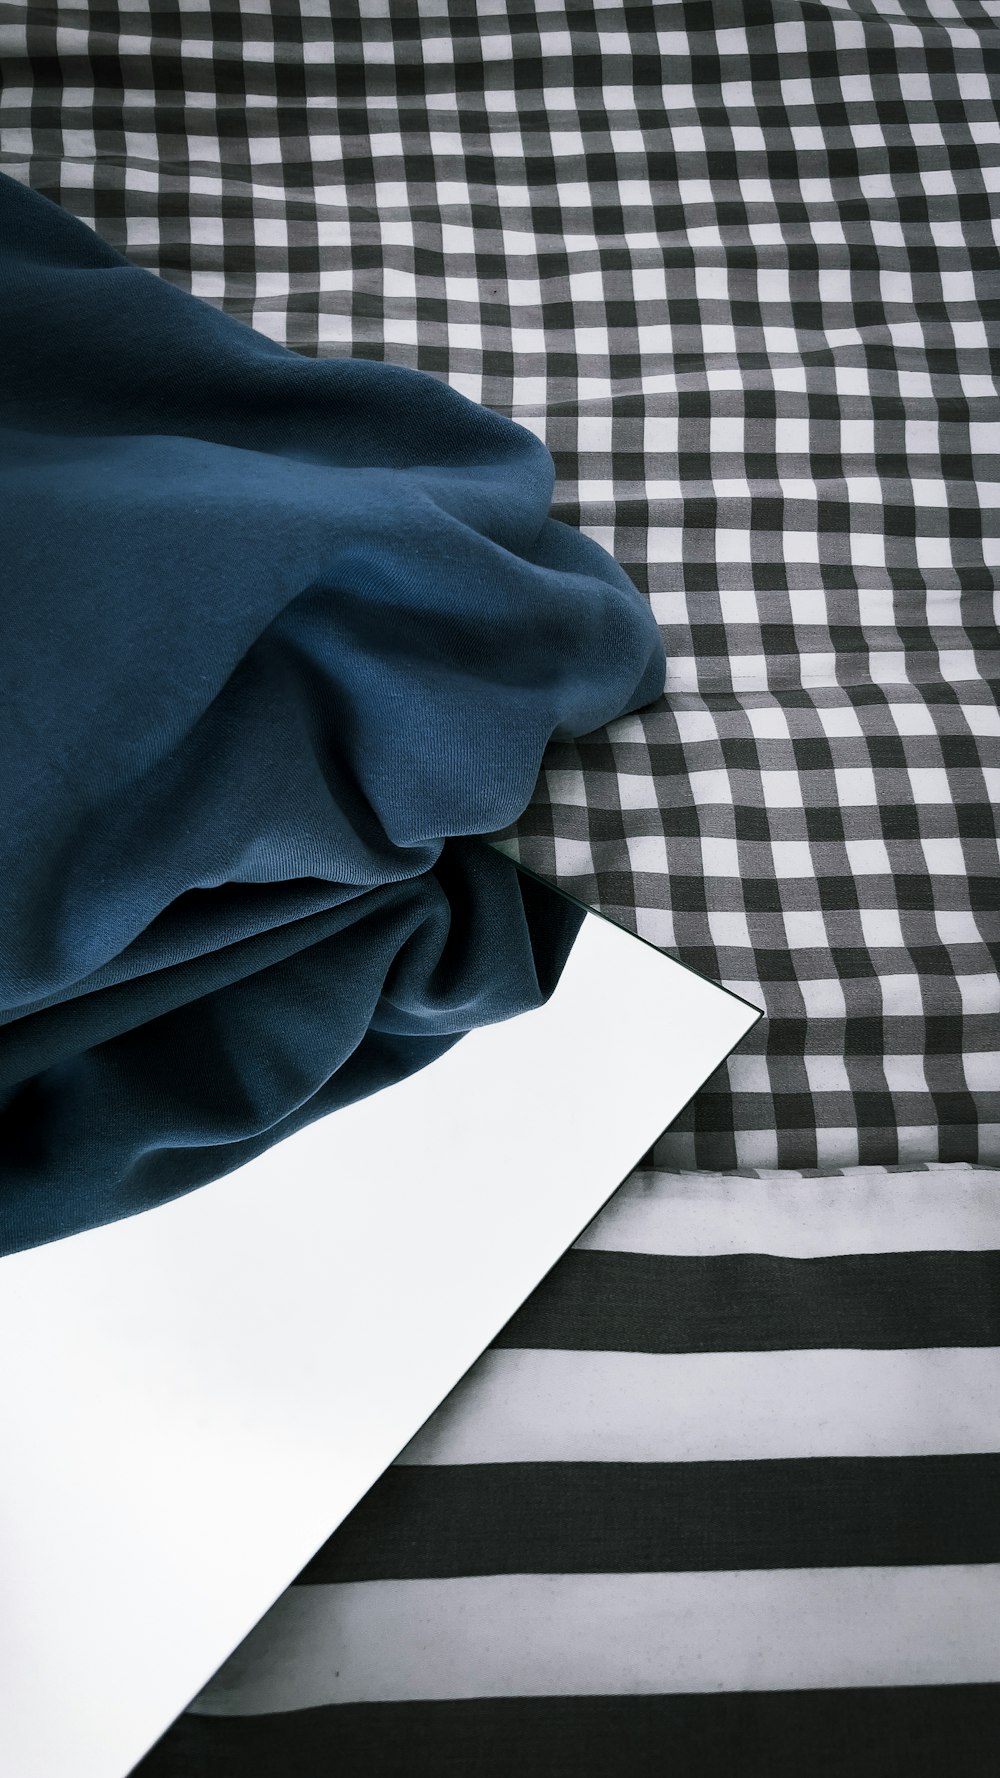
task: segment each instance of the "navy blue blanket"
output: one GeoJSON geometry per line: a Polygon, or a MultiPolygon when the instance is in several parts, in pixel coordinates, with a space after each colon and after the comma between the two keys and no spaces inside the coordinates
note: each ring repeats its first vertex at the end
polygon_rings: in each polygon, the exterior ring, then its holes
{"type": "Polygon", "coordinates": [[[473,1026],[511,1015],[550,992],[574,922],[546,911],[505,861],[465,836],[498,832],[526,807],[549,739],[585,733],[661,694],[666,660],[651,612],[622,569],[593,541],[550,517],[553,459],[533,434],[424,373],[368,360],[302,358],[134,265],[49,201],[0,175],[0,492],[3,508],[0,698],[0,1252],[8,1252],[144,1209],[236,1166],[300,1123],[412,1072],[473,1026]]]}

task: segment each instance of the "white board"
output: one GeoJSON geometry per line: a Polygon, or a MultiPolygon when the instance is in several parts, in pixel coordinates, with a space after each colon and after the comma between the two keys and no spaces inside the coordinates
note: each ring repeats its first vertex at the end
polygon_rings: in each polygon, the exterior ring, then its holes
{"type": "Polygon", "coordinates": [[[307,1127],[229,1176],[144,1214],[0,1261],[0,1770],[3,1778],[123,1778],[209,1679],[413,1435],[709,1075],[761,1016],[757,1009],[592,913],[585,918],[552,998],[541,1008],[471,1034],[422,1072],[307,1127]]]}

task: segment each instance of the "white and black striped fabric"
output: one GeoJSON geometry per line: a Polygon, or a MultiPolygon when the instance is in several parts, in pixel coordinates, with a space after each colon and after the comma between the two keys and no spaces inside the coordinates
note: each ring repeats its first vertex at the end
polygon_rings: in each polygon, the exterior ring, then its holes
{"type": "Polygon", "coordinates": [[[161,0],[153,7],[0,0],[0,166],[80,216],[133,259],[303,352],[370,356],[425,369],[538,432],[557,460],[556,514],[604,542],[653,602],[671,659],[665,697],[652,709],[550,751],[531,807],[502,843],[530,866],[768,1012],[424,1430],[138,1769],[141,1778],[646,1778],[982,1778],[1000,1765],[1000,982],[1000,608],[1000,4],[986,0],[161,0]]]}
{"type": "Polygon", "coordinates": [[[689,1778],[988,1778],[1000,1761],[1000,1170],[948,1164],[913,1170],[866,1168],[837,1174],[639,1172],[625,1184],[377,1484],[137,1770],[140,1778],[515,1778],[604,1778],[673,1773],[689,1778]]]}

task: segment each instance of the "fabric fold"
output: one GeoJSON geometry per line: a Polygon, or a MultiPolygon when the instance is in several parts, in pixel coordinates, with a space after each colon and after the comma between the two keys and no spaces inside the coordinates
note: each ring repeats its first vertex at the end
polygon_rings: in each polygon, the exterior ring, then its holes
{"type": "Polygon", "coordinates": [[[0,175],[0,480],[6,522],[2,571],[3,689],[0,712],[0,1252],[126,1214],[240,1164],[246,1141],[281,1129],[369,1044],[378,1066],[353,1066],[354,1098],[417,1064],[412,1046],[481,1024],[525,1002],[523,971],[534,958],[523,912],[492,853],[449,845],[503,828],[528,805],[550,739],[584,733],[654,700],[664,687],[664,650],[648,604],[605,550],[549,515],[555,467],[535,435],[422,372],[361,359],[304,359],[134,265],[49,201],[0,175]],[[510,993],[472,966],[477,945],[511,963],[510,993]],[[390,1026],[386,982],[406,979],[404,1030],[390,1026]]]}

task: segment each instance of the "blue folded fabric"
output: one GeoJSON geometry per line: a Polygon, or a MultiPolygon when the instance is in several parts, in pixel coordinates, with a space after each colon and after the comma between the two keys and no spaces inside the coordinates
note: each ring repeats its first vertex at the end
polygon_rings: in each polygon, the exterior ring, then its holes
{"type": "Polygon", "coordinates": [[[466,837],[499,831],[528,805],[549,739],[587,732],[658,697],[665,681],[664,649],[647,603],[601,547],[550,516],[553,460],[535,435],[424,373],[371,361],[302,358],[131,263],[47,199],[0,174],[0,495],[3,513],[0,678],[0,1254],[139,1211],[233,1168],[298,1123],[411,1072],[463,1031],[539,1001],[547,964],[567,938],[533,902],[530,917],[508,862],[466,837]]]}

